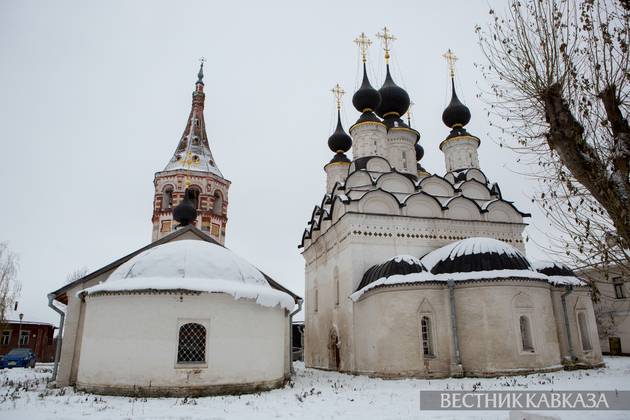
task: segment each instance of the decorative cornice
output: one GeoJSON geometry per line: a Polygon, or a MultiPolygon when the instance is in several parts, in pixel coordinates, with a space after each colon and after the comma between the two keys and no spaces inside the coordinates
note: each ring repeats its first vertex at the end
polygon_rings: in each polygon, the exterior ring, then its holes
{"type": "Polygon", "coordinates": [[[447,140],[442,141],[439,147],[441,151],[442,147],[444,144],[453,140],[467,138],[473,139],[477,141],[479,146],[481,142],[479,138],[471,135],[467,135],[463,136],[458,136],[446,139],[447,140]]]}

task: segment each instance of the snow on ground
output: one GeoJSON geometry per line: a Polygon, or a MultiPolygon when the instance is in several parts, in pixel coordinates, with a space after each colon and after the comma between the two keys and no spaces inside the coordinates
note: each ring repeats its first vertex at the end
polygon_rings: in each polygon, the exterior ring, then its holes
{"type": "MultiPolygon", "coordinates": [[[[87,416],[91,419],[171,419],[175,420],[264,419],[423,419],[527,419],[527,414],[504,411],[419,411],[419,390],[426,390],[560,390],[630,390],[630,358],[605,357],[606,368],[594,370],[567,371],[490,379],[465,378],[461,379],[427,380],[412,379],[391,381],[304,368],[304,363],[297,362],[295,379],[282,389],[253,395],[196,398],[192,399],[158,398],[154,399],[104,396],[75,392],[73,388],[47,389],[46,384],[52,370],[51,365],[40,365],[34,369],[16,369],[0,371],[0,419],[81,419],[87,416]]],[[[536,415],[559,419],[629,419],[629,411],[532,411],[536,415]]]]}

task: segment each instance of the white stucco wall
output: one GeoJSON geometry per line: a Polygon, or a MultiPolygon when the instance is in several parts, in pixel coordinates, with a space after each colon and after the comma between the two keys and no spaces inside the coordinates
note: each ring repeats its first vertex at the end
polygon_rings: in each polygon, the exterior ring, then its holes
{"type": "MultiPolygon", "coordinates": [[[[461,364],[466,375],[486,375],[515,373],[519,370],[533,370],[560,367],[561,361],[550,288],[546,282],[508,281],[456,283],[454,296],[458,341],[461,364]],[[522,351],[519,318],[523,313],[529,317],[534,344],[532,351],[522,351]],[[524,308],[515,307],[514,301],[518,297],[532,304],[524,308]]],[[[389,377],[403,376],[437,377],[450,375],[451,364],[456,362],[451,316],[450,291],[445,284],[421,284],[377,289],[367,292],[354,306],[357,371],[389,377]],[[434,357],[423,357],[420,318],[425,315],[431,319],[431,338],[434,357]]]]}
{"type": "Polygon", "coordinates": [[[85,302],[85,322],[77,383],[77,387],[200,387],[247,384],[283,380],[285,367],[286,311],[280,307],[269,308],[244,299],[236,300],[231,296],[219,293],[175,294],[146,294],[87,296],[85,302]],[[207,330],[206,364],[185,366],[177,365],[178,334],[180,325],[190,322],[203,324],[207,330]]]}

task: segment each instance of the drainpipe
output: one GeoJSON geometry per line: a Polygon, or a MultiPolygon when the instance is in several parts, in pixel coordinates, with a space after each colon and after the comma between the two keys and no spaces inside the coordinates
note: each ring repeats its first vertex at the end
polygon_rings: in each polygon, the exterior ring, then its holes
{"type": "Polygon", "coordinates": [[[572,293],[573,289],[573,285],[565,285],[566,292],[561,297],[564,313],[565,322],[566,326],[567,333],[569,345],[571,360],[577,360],[574,354],[570,328],[565,297],[572,293]]]}
{"type": "Polygon", "coordinates": [[[451,306],[452,320],[454,340],[456,360],[457,364],[461,364],[460,359],[458,346],[458,342],[456,324],[456,319],[454,301],[454,294],[453,290],[454,286],[454,279],[450,279],[446,282],[450,290],[450,300],[451,306]]]}
{"type": "Polygon", "coordinates": [[[55,381],[57,376],[58,364],[60,356],[61,344],[62,339],[64,322],[65,318],[65,313],[58,308],[53,304],[54,298],[57,296],[53,293],[47,294],[49,302],[48,306],[55,311],[60,314],[60,320],[58,336],[54,364],[53,372],[49,382],[55,381]]]}
{"type": "MultiPolygon", "coordinates": [[[[297,299],[297,303],[298,307],[295,311],[290,314],[290,341],[289,345],[290,347],[290,353],[289,351],[290,357],[290,372],[291,374],[295,374],[295,372],[293,366],[293,316],[299,312],[300,312],[302,308],[303,300],[301,299],[297,299]]],[[[304,349],[301,350],[304,351],[304,349]]]]}

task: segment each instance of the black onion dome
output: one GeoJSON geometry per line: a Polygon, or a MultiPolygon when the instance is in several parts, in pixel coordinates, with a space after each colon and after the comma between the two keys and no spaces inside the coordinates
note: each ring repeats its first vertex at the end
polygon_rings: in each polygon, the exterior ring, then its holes
{"type": "Polygon", "coordinates": [[[378,123],[382,122],[374,113],[370,111],[365,111],[367,112],[362,113],[360,117],[356,122],[355,124],[357,124],[367,122],[373,122],[378,123]]]}
{"type": "Polygon", "coordinates": [[[189,191],[187,187],[184,194],[184,199],[174,208],[173,213],[173,219],[180,223],[179,227],[180,226],[185,226],[191,223],[196,220],[197,214],[196,210],[189,198],[189,191]]]}
{"type": "Polygon", "coordinates": [[[352,100],[353,106],[360,112],[373,111],[377,109],[381,102],[381,97],[379,92],[373,88],[369,81],[366,70],[366,64],[363,62],[363,79],[361,87],[354,93],[352,100]]]}
{"type": "Polygon", "coordinates": [[[416,161],[420,161],[423,158],[424,154],[424,148],[418,143],[416,143],[415,146],[416,157],[416,161]]]}
{"type": "Polygon", "coordinates": [[[328,145],[330,149],[334,152],[339,153],[345,153],[351,148],[352,144],[352,139],[344,130],[341,123],[340,115],[340,111],[338,109],[338,122],[337,127],[334,133],[329,137],[328,141],[328,145]]]}
{"type": "Polygon", "coordinates": [[[456,125],[465,126],[469,122],[471,118],[471,114],[469,108],[459,101],[455,90],[454,79],[452,79],[452,98],[449,104],[443,112],[442,119],[445,125],[452,128],[456,125]]]}
{"type": "Polygon", "coordinates": [[[515,248],[510,245],[497,240],[486,238],[471,238],[462,240],[435,252],[446,252],[431,269],[431,274],[442,274],[463,273],[484,271],[507,270],[523,270],[532,271],[529,261],[515,248]]]}
{"type": "Polygon", "coordinates": [[[397,256],[379,264],[373,266],[366,271],[357,290],[359,290],[379,279],[383,278],[387,278],[394,275],[405,275],[415,273],[427,272],[428,271],[424,265],[420,261],[415,258],[407,256],[397,256]]]}
{"type": "Polygon", "coordinates": [[[387,71],[385,81],[383,85],[379,90],[381,98],[381,104],[374,112],[383,119],[385,115],[392,113],[396,113],[398,117],[404,115],[408,110],[410,103],[410,99],[408,94],[405,90],[394,83],[389,70],[389,65],[387,65],[387,71]]]}
{"type": "Polygon", "coordinates": [[[336,163],[351,163],[351,162],[347,156],[343,153],[336,153],[329,163],[329,164],[336,163]]]}

